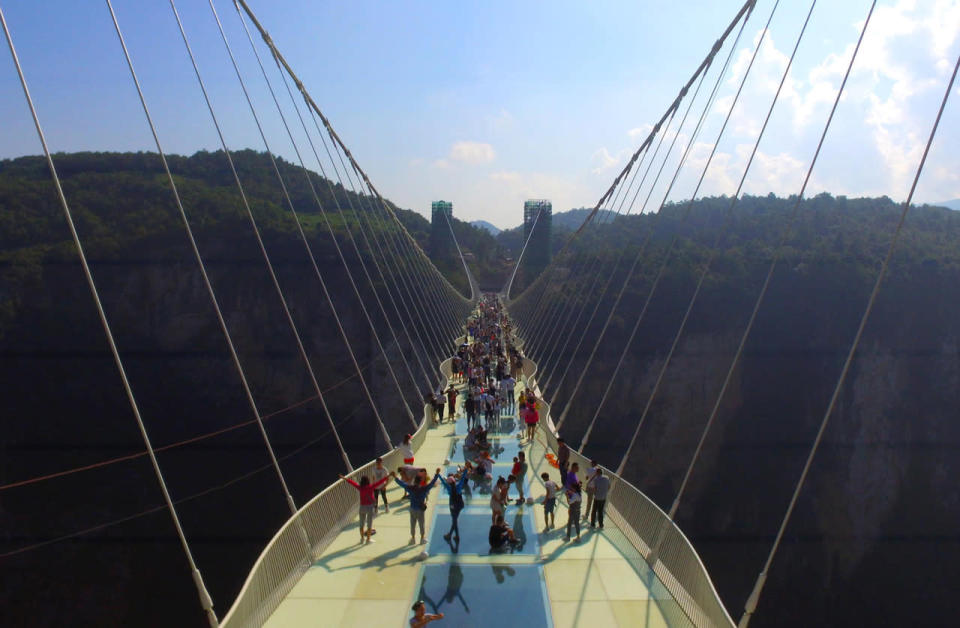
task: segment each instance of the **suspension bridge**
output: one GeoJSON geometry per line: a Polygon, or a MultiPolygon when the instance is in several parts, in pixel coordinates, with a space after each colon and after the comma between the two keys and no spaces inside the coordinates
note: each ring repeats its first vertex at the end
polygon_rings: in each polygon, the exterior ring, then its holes
{"type": "MultiPolygon", "coordinates": [[[[610,254],[583,243],[620,218],[661,212],[684,174],[697,181],[676,210],[680,223],[688,218],[780,4],[747,0],[705,47],[704,57],[585,219],[538,276],[520,286],[517,281],[537,219],[501,292],[483,296],[444,212],[470,292],[462,295],[437,269],[391,204],[382,196],[246,0],[236,0],[232,7],[244,38],[236,42],[212,0],[208,8],[274,177],[277,194],[309,262],[310,281],[330,310],[330,329],[349,365],[346,379],[329,385],[317,371],[317,362],[263,233],[264,226],[222,124],[176,2],[169,0],[170,10],[230,176],[230,183],[257,247],[276,299],[312,393],[308,399],[276,412],[266,412],[254,387],[197,237],[190,200],[168,159],[124,35],[123,21],[105,1],[121,54],[163,167],[164,177],[250,415],[234,426],[155,447],[113,329],[66,190],[16,48],[17,36],[0,10],[6,43],[111,355],[144,448],[141,452],[6,482],[0,491],[19,491],[137,458],[148,459],[185,559],[183,578],[190,582],[209,626],[400,625],[410,620],[412,603],[422,600],[449,625],[748,626],[760,606],[775,560],[861,343],[952,90],[960,58],[940,90],[905,199],[842,364],[776,530],[744,600],[722,600],[702,560],[676,520],[730,389],[796,220],[877,3],[870,3],[821,132],[779,240],[771,246],[767,269],[710,406],[669,506],[662,508],[637,487],[636,449],[649,417],[655,413],[694,312],[797,54],[804,43],[815,0],[793,36],[792,53],[766,106],[766,115],[705,257],[695,269],[696,282],[656,364],[644,401],[628,416],[609,416],[620,374],[684,241],[679,234],[654,248],[655,230],[610,254]],[[522,353],[517,391],[538,398],[540,422],[535,439],[523,440],[520,411],[502,411],[490,429],[493,476],[509,475],[513,458],[523,451],[530,465],[520,483],[530,497],[543,496],[542,472],[559,479],[555,462],[563,436],[582,472],[591,467],[596,436],[614,422],[629,428],[616,460],[605,449],[599,465],[611,480],[604,527],[586,530],[579,542],[565,539],[562,522],[551,530],[540,502],[509,505],[505,517],[521,541],[508,553],[491,551],[488,540],[490,488],[473,481],[460,519],[461,539],[445,538],[450,497],[438,489],[428,501],[426,539],[407,541],[407,505],[392,480],[386,493],[392,510],[376,515],[374,543],[356,543],[356,490],[343,482],[313,487],[311,499],[296,499],[268,427],[271,416],[312,400],[345,475],[354,479],[374,474],[375,461],[356,457],[327,398],[346,380],[358,386],[366,422],[350,429],[368,432],[389,471],[405,464],[398,437],[409,431],[417,465],[445,476],[473,457],[464,447],[468,420],[463,405],[453,402],[454,421],[437,423],[429,396],[455,390],[469,396],[468,382],[454,371],[454,353],[484,339],[466,334],[467,324],[495,306],[513,328],[501,340],[522,353]],[[233,599],[213,599],[179,511],[184,502],[201,496],[172,495],[159,454],[245,426],[257,429],[288,518],[262,550],[233,599]],[[326,260],[318,259],[303,213],[319,216],[315,226],[332,247],[341,282],[332,286],[326,260]],[[250,91],[252,82],[270,94],[271,111],[281,122],[281,137],[273,137],[250,91]],[[718,97],[742,46],[749,51],[732,97],[718,97]],[[625,295],[641,272],[648,280],[641,307],[627,309],[625,295]],[[369,338],[371,363],[366,363],[350,330],[360,327],[369,338]],[[293,146],[293,168],[285,168],[274,147],[281,142],[293,146]],[[616,356],[611,377],[595,382],[598,362],[616,356]],[[626,339],[610,353],[610,334],[625,323],[626,339]],[[725,120],[713,137],[706,136],[711,113],[725,120]],[[712,147],[706,159],[691,158],[698,141],[712,147]],[[254,65],[241,66],[239,47],[254,65]],[[359,306],[348,315],[345,298],[359,306]],[[382,377],[374,383],[374,361],[382,377]]],[[[87,534],[101,525],[6,552],[4,558],[87,534]]]]}

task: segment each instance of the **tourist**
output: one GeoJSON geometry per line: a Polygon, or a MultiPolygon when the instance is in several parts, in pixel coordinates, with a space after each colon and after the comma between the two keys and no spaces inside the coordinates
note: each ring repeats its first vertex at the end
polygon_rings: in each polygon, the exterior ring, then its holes
{"type": "Polygon", "coordinates": [[[452,474],[449,475],[443,485],[448,494],[449,500],[449,507],[452,523],[450,531],[444,535],[444,539],[449,541],[452,535],[459,542],[458,517],[465,505],[462,493],[468,476],[467,470],[458,468],[459,480],[452,474]]]}
{"type": "Polygon", "coordinates": [[[575,526],[577,534],[576,540],[580,542],[580,510],[582,501],[580,484],[576,483],[566,489],[566,495],[568,503],[568,517],[565,541],[570,541],[571,528],[575,526]]]}
{"type": "Polygon", "coordinates": [[[373,525],[373,520],[376,508],[376,500],[375,491],[380,487],[384,485],[389,478],[385,477],[373,483],[370,482],[370,478],[366,475],[362,475],[359,483],[350,478],[345,477],[342,473],[339,477],[358,490],[360,497],[359,513],[360,525],[360,542],[362,545],[365,541],[369,541],[371,536],[374,532],[373,525]]]}
{"type": "Polygon", "coordinates": [[[571,487],[575,485],[579,485],[579,480],[577,476],[577,472],[579,471],[579,467],[578,463],[574,462],[570,466],[569,470],[564,478],[564,487],[571,487]]]}
{"type": "Polygon", "coordinates": [[[413,484],[405,482],[394,475],[395,480],[406,492],[409,497],[410,528],[411,534],[409,544],[413,544],[415,540],[415,528],[419,524],[420,532],[420,544],[425,544],[425,512],[427,508],[426,500],[429,492],[440,478],[440,468],[437,468],[434,477],[429,483],[425,483],[425,475],[417,478],[413,484]]]}
{"type": "MultiPolygon", "coordinates": [[[[398,446],[404,463],[411,466],[414,462],[414,453],[411,442],[411,434],[406,434],[403,439],[402,443],[398,446]]],[[[442,420],[442,415],[439,416],[442,420]]]]}
{"type": "Polygon", "coordinates": [[[594,497],[594,486],[593,481],[597,475],[598,465],[595,460],[591,460],[591,465],[588,469],[586,474],[585,483],[586,500],[585,509],[583,513],[583,519],[585,520],[591,516],[591,510],[594,497]]]}
{"type": "Polygon", "coordinates": [[[475,429],[470,429],[464,439],[463,446],[464,451],[472,450],[477,448],[477,437],[475,429]]]}
{"type": "Polygon", "coordinates": [[[517,543],[517,540],[514,531],[506,524],[503,515],[501,514],[496,516],[493,523],[490,528],[488,539],[492,551],[504,549],[509,544],[517,543]]]}
{"type": "Polygon", "coordinates": [[[596,470],[596,474],[593,481],[594,485],[594,496],[590,518],[590,524],[592,529],[598,522],[600,530],[604,528],[604,510],[611,483],[609,478],[604,475],[601,468],[597,465],[596,470]]]}
{"type": "Polygon", "coordinates": [[[412,483],[421,470],[413,465],[405,464],[397,468],[397,473],[405,482],[412,483]]]}
{"type": "Polygon", "coordinates": [[[507,409],[509,414],[513,414],[515,407],[515,398],[514,394],[516,382],[512,375],[508,375],[501,383],[501,389],[503,390],[507,403],[507,409]]]}
{"type": "Polygon", "coordinates": [[[544,472],[541,475],[546,492],[543,503],[544,507],[544,517],[546,529],[552,529],[555,524],[555,516],[554,511],[556,503],[556,493],[559,487],[553,480],[551,480],[548,473],[544,472]]]}
{"type": "Polygon", "coordinates": [[[527,430],[526,436],[529,443],[532,443],[534,439],[536,430],[539,420],[539,414],[534,405],[532,406],[528,403],[528,409],[524,416],[524,420],[527,430]]]}
{"type": "Polygon", "coordinates": [[[492,522],[496,523],[498,516],[502,518],[505,509],[506,499],[501,487],[508,486],[507,482],[502,476],[497,479],[495,486],[491,493],[490,505],[492,513],[492,522]]]}
{"type": "Polygon", "coordinates": [[[467,419],[467,426],[469,430],[472,426],[475,418],[475,405],[474,398],[472,394],[467,393],[464,402],[464,409],[467,419]]]}
{"type": "Polygon", "coordinates": [[[422,628],[433,621],[441,619],[444,617],[444,613],[428,614],[426,612],[425,604],[422,600],[419,600],[413,605],[412,609],[415,614],[409,621],[411,628],[422,628]]]}
{"type": "Polygon", "coordinates": [[[446,392],[447,396],[447,414],[449,419],[454,423],[456,419],[456,412],[457,404],[456,406],[457,397],[459,393],[453,385],[450,385],[446,392]]]}
{"type": "Polygon", "coordinates": [[[561,481],[565,481],[569,461],[570,451],[563,438],[557,438],[558,445],[557,450],[557,461],[561,476],[561,481]]]}
{"type": "Polygon", "coordinates": [[[518,505],[522,505],[525,501],[523,486],[524,481],[528,467],[525,457],[525,454],[522,450],[518,455],[517,461],[514,466],[513,474],[515,478],[515,485],[519,494],[519,497],[516,502],[518,505]]]}
{"type": "Polygon", "coordinates": [[[478,461],[478,471],[484,475],[486,479],[492,479],[493,461],[490,455],[489,451],[483,451],[478,461]]]}
{"type": "MultiPolygon", "coordinates": [[[[389,472],[383,465],[382,458],[378,456],[373,472],[375,482],[379,482],[381,479],[386,480],[389,476],[389,472]]],[[[387,498],[387,490],[384,481],[384,485],[377,489],[374,496],[374,509],[376,512],[378,501],[378,496],[382,498],[384,506],[384,512],[389,512],[389,506],[387,498]]]]}
{"type": "Polygon", "coordinates": [[[486,429],[482,426],[478,426],[476,429],[477,447],[482,450],[489,450],[491,446],[488,440],[488,433],[486,429]]]}

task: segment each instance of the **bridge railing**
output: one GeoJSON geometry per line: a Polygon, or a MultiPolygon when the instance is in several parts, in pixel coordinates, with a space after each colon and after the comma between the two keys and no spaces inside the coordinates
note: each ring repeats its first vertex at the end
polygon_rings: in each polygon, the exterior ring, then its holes
{"type": "MultiPolygon", "coordinates": [[[[652,570],[676,602],[676,606],[664,604],[659,608],[670,626],[690,624],[699,627],[731,627],[735,624],[723,605],[703,564],[692,545],[676,524],[649,498],[630,483],[604,467],[604,474],[612,480],[607,500],[605,514],[623,533],[637,552],[636,556],[624,556],[631,562],[642,561],[652,570]]],[[[550,403],[540,400],[540,413],[548,448],[556,453],[558,447],[557,434],[552,418],[550,403]]],[[[539,391],[535,378],[537,364],[524,357],[523,366],[524,380],[540,399],[539,391]]],[[[591,465],[589,460],[571,448],[569,462],[578,464],[584,472],[591,465]]]]}
{"type": "MultiPolygon", "coordinates": [[[[266,547],[255,563],[233,605],[221,621],[221,625],[229,628],[262,626],[302,576],[340,533],[343,527],[356,517],[356,490],[344,482],[335,482],[312,499],[287,521],[266,547]]],[[[410,440],[416,452],[424,442],[432,411],[429,405],[424,404],[422,417],[418,428],[410,440]]],[[[402,455],[397,448],[382,455],[384,467],[394,470],[402,464],[402,455]]],[[[440,364],[441,387],[445,388],[450,378],[452,359],[448,359],[440,364]]],[[[349,476],[355,479],[364,474],[371,475],[375,460],[356,469],[349,476]]]]}

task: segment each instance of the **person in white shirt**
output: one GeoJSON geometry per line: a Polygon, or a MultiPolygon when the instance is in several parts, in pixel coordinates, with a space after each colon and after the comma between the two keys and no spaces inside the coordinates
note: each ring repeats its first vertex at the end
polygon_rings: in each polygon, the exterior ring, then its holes
{"type": "Polygon", "coordinates": [[[576,541],[580,542],[580,510],[582,501],[580,484],[576,483],[566,489],[566,493],[568,504],[568,517],[565,540],[570,541],[571,528],[575,526],[577,533],[576,541]]]}
{"type": "Polygon", "coordinates": [[[595,460],[591,460],[590,466],[587,470],[585,484],[586,500],[585,509],[583,513],[583,520],[586,521],[591,515],[591,510],[594,498],[594,489],[593,481],[597,474],[598,468],[598,464],[595,460]]]}
{"type": "Polygon", "coordinates": [[[604,475],[601,468],[596,467],[596,474],[594,480],[594,497],[590,520],[591,529],[598,523],[600,529],[604,529],[604,510],[611,483],[609,478],[604,475]]]}
{"type": "Polygon", "coordinates": [[[556,493],[559,487],[556,482],[550,479],[548,473],[544,472],[541,475],[546,491],[543,504],[544,508],[544,518],[547,530],[552,529],[555,524],[555,516],[554,511],[556,503],[556,493]]]}
{"type": "Polygon", "coordinates": [[[516,380],[510,375],[501,382],[501,387],[506,403],[506,408],[509,414],[513,414],[515,407],[515,390],[516,380]]]}
{"type": "Polygon", "coordinates": [[[414,462],[414,453],[411,442],[411,434],[406,434],[403,439],[402,443],[398,445],[403,461],[407,465],[412,465],[414,462]]]}

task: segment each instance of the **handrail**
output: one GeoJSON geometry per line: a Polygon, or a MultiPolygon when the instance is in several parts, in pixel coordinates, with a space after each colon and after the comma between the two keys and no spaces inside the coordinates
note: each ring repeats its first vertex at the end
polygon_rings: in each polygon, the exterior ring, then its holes
{"type": "MultiPolygon", "coordinates": [[[[702,561],[690,542],[673,520],[648,497],[634,486],[604,466],[604,475],[610,478],[611,485],[606,504],[606,516],[617,525],[639,554],[634,558],[644,561],[653,571],[677,603],[677,608],[661,607],[668,625],[681,625],[687,622],[699,627],[734,627],[735,623],[723,605],[702,561]]],[[[551,414],[550,404],[542,399],[534,378],[538,365],[527,358],[523,358],[523,372],[528,388],[533,390],[541,406],[540,414],[549,449],[557,451],[557,433],[551,414]]],[[[570,464],[577,462],[583,470],[589,467],[589,459],[570,448],[570,464]]],[[[635,557],[625,557],[629,562],[635,557]]]]}
{"type": "MultiPolygon", "coordinates": [[[[342,528],[355,516],[356,490],[343,482],[336,482],[322,491],[302,507],[284,524],[259,556],[232,606],[221,621],[222,627],[262,626],[311,565],[340,533],[342,528]]],[[[432,407],[424,403],[423,416],[416,432],[412,435],[411,444],[414,450],[418,450],[426,438],[427,428],[431,425],[432,407]]],[[[393,470],[402,463],[402,455],[397,448],[382,455],[384,466],[393,470]]],[[[440,382],[441,390],[445,389],[451,376],[452,358],[448,358],[440,364],[441,377],[440,382]]],[[[375,464],[374,460],[351,472],[350,477],[356,478],[371,471],[375,464]]]]}
{"type": "MultiPolygon", "coordinates": [[[[734,623],[724,607],[702,562],[690,542],[665,512],[634,486],[611,471],[603,469],[612,482],[606,508],[607,517],[618,526],[638,554],[624,557],[630,562],[641,561],[650,568],[678,604],[661,608],[669,625],[689,623],[699,627],[733,627],[734,623]]],[[[232,606],[221,622],[224,627],[262,626],[302,576],[355,515],[356,491],[344,483],[338,482],[325,489],[306,504],[285,523],[259,556],[232,606]]],[[[541,399],[541,412],[548,448],[556,452],[557,436],[549,403],[541,399]]],[[[424,443],[427,429],[431,424],[432,408],[425,403],[422,420],[411,440],[415,452],[424,443]]],[[[535,378],[537,363],[524,357],[522,368],[523,379],[540,400],[540,394],[535,378]]],[[[452,376],[452,358],[447,358],[440,365],[442,391],[452,376]]],[[[381,456],[387,469],[400,465],[400,452],[395,449],[381,456]]],[[[571,448],[569,460],[587,468],[589,460],[571,448]]],[[[352,472],[352,478],[369,472],[375,463],[370,462],[352,472]]]]}

